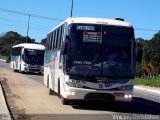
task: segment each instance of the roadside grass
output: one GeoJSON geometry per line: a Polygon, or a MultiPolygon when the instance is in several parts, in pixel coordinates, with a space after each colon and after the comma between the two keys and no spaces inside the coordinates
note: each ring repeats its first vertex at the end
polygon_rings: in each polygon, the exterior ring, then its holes
{"type": "Polygon", "coordinates": [[[6,56],[1,56],[0,54],[0,59],[6,59],[6,56]]]}
{"type": "Polygon", "coordinates": [[[138,78],[138,77],[134,79],[134,84],[137,85],[141,85],[155,87],[160,87],[160,78],[155,79],[153,78],[148,79],[138,78]]]}

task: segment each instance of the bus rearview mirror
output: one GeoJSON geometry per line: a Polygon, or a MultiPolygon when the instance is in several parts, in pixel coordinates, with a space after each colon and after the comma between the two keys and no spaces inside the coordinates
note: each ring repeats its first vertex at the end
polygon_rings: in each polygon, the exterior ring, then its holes
{"type": "Polygon", "coordinates": [[[60,61],[59,65],[59,69],[62,69],[62,63],[60,61]]]}
{"type": "Polygon", "coordinates": [[[67,54],[67,50],[68,46],[69,37],[66,37],[66,39],[62,44],[61,53],[62,55],[66,55],[67,54]]]}

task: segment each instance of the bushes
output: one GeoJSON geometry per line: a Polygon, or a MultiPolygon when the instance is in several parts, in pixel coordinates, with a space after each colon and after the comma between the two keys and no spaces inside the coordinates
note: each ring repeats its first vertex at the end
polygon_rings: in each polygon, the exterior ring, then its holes
{"type": "Polygon", "coordinates": [[[134,83],[136,85],[142,85],[156,87],[160,87],[160,78],[158,77],[159,78],[154,79],[156,78],[145,79],[141,78],[135,78],[134,83]]]}

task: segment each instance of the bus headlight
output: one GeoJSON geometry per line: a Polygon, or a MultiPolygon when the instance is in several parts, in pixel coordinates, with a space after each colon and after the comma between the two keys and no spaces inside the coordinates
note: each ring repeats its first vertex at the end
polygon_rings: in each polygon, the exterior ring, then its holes
{"type": "Polygon", "coordinates": [[[132,90],[133,89],[133,85],[124,85],[126,86],[123,86],[117,87],[121,90],[132,90]]]}
{"type": "Polygon", "coordinates": [[[25,67],[28,67],[28,64],[24,64],[25,67]]]}
{"type": "Polygon", "coordinates": [[[69,91],[68,90],[67,95],[71,95],[74,96],[75,94],[75,92],[71,92],[69,91]]]}
{"type": "Polygon", "coordinates": [[[132,95],[124,95],[124,98],[129,99],[127,98],[132,98],[132,95]]]}

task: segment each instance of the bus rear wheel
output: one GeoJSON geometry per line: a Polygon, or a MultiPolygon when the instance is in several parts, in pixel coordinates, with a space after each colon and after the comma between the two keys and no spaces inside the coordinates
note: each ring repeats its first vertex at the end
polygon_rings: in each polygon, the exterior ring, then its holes
{"type": "Polygon", "coordinates": [[[14,63],[13,66],[13,72],[16,72],[14,63]]]}
{"type": "Polygon", "coordinates": [[[55,95],[55,93],[50,87],[49,90],[49,95],[55,95]]]}
{"type": "Polygon", "coordinates": [[[24,71],[22,71],[21,66],[20,64],[20,68],[19,72],[22,74],[24,74],[24,71]]]}
{"type": "Polygon", "coordinates": [[[55,93],[49,86],[49,76],[48,74],[47,81],[47,88],[49,88],[49,95],[55,95],[55,93]]]}

